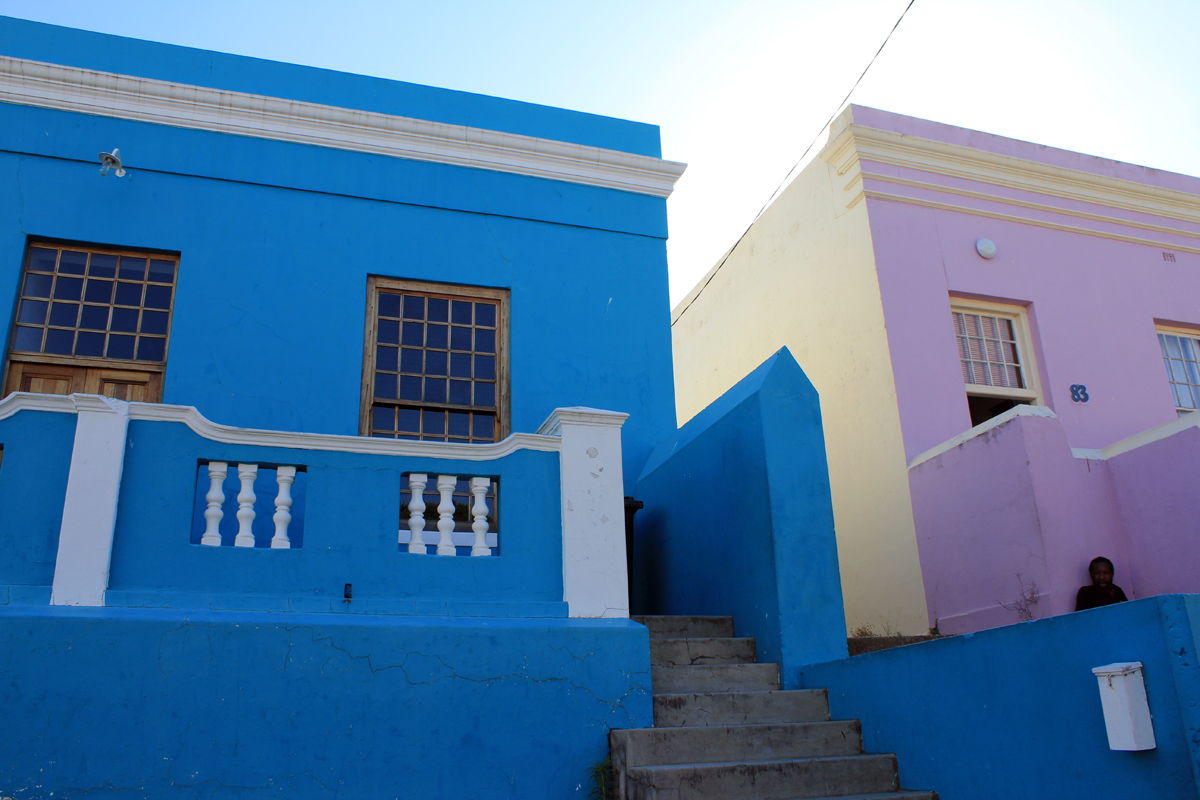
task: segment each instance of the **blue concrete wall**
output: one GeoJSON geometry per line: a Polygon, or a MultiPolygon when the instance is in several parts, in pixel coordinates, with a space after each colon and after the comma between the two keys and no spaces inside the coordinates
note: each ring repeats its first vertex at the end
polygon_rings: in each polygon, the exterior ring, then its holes
{"type": "Polygon", "coordinates": [[[0,446],[4,447],[0,467],[0,604],[48,604],[56,560],[59,535],[77,417],[73,414],[23,411],[0,421],[0,446]]]}
{"type": "MultiPolygon", "coordinates": [[[[132,420],[129,430],[106,604],[153,607],[212,608],[497,616],[567,616],[563,593],[558,453],[523,450],[493,461],[456,461],[222,444],[202,438],[180,423],[132,420]],[[231,473],[239,462],[305,466],[308,470],[303,547],[287,550],[192,545],[198,459],[230,462],[231,473]],[[494,477],[500,481],[502,515],[497,556],[464,558],[409,554],[398,545],[400,497],[405,471],[494,477]],[[343,603],[344,584],[353,584],[353,602],[343,603]]],[[[275,496],[273,489],[259,506],[264,514],[275,496]]]]}
{"type": "Polygon", "coordinates": [[[804,667],[802,678],[804,688],[827,687],[833,718],[860,718],[866,750],[897,753],[903,787],[937,790],[942,800],[1009,800],[1026,797],[1084,800],[1107,796],[1185,800],[1200,796],[1200,664],[1196,647],[1200,639],[1200,595],[1167,595],[804,667]],[[1151,752],[1109,751],[1094,666],[1141,660],[1157,745],[1151,752]]]}
{"type": "Polygon", "coordinates": [[[160,798],[567,798],[588,796],[587,768],[606,756],[608,728],[652,725],[647,630],[626,620],[474,620],[223,612],[180,613],[131,609],[55,609],[0,609],[0,681],[0,795],[7,797],[108,798],[130,795],[160,798]]]}
{"type": "Polygon", "coordinates": [[[760,662],[780,662],[785,689],[797,685],[799,665],[846,656],[845,623],[818,394],[785,347],[747,376],[654,450],[636,486],[636,497],[647,505],[635,520],[635,613],[733,615],[738,636],[756,636],[760,662]]]}
{"type": "MultiPolygon", "coordinates": [[[[249,427],[347,434],[358,433],[367,275],[510,289],[511,431],[533,431],[555,407],[581,405],[629,412],[623,432],[628,488],[654,444],[675,428],[665,242],[667,205],[662,198],[523,176],[0,104],[0,172],[11,177],[0,185],[0,214],[13,223],[0,229],[0,298],[16,296],[26,242],[32,237],[179,252],[181,256],[163,401],[195,406],[216,422],[249,427]],[[97,151],[120,147],[130,173],[124,178],[98,176],[97,151]]],[[[640,152],[658,151],[655,128],[499,100],[0,19],[1,54],[458,122],[640,152]]],[[[0,301],[6,333],[11,329],[11,306],[0,301]]]]}

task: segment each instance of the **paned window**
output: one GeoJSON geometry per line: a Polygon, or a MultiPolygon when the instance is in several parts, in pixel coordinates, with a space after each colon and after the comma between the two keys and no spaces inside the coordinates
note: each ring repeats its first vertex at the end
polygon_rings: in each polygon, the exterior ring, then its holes
{"type": "Polygon", "coordinates": [[[33,243],[28,250],[10,341],[7,391],[96,392],[123,399],[158,400],[167,353],[179,256],[82,246],[33,243]]]}
{"type": "Polygon", "coordinates": [[[507,293],[501,290],[431,285],[373,278],[369,280],[368,337],[364,373],[363,419],[359,429],[364,435],[403,439],[470,442],[493,442],[505,435],[507,391],[504,337],[507,293]]]}
{"type": "Polygon", "coordinates": [[[951,314],[972,425],[977,425],[1000,414],[1018,404],[1038,404],[1040,400],[1035,370],[1031,356],[1030,340],[1024,308],[970,300],[952,300],[951,314]]]}
{"type": "Polygon", "coordinates": [[[1180,416],[1200,408],[1200,341],[1199,334],[1188,335],[1178,331],[1173,332],[1159,330],[1158,338],[1177,412],[1180,416]]]}
{"type": "Polygon", "coordinates": [[[983,314],[975,314],[955,311],[953,314],[963,375],[965,383],[1019,389],[1026,388],[1019,358],[1016,332],[1013,319],[983,314]]]}

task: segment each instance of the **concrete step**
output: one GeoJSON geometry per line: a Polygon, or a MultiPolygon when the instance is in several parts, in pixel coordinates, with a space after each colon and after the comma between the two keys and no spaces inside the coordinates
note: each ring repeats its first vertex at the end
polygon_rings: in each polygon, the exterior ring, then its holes
{"type": "Polygon", "coordinates": [[[779,664],[728,664],[718,665],[663,667],[651,667],[653,694],[705,693],[716,692],[752,692],[776,690],[780,689],[779,664]]]}
{"type": "Polygon", "coordinates": [[[728,616],[670,616],[649,615],[645,616],[631,616],[632,620],[646,626],[649,630],[651,638],[730,638],[734,637],[734,627],[733,618],[728,616]]]}
{"type": "Polygon", "coordinates": [[[857,720],[787,724],[634,729],[610,731],[609,739],[614,768],[618,771],[634,767],[676,764],[773,760],[862,754],[861,726],[857,720]]]}
{"type": "Polygon", "coordinates": [[[754,638],[656,638],[651,641],[651,666],[672,666],[747,663],[756,663],[756,646],[754,638]]]}
{"type": "Polygon", "coordinates": [[[899,788],[895,755],[861,755],[729,763],[707,763],[633,767],[624,775],[623,796],[629,800],[770,800],[784,798],[819,798],[861,794],[893,792],[899,788]]]}
{"type": "Polygon", "coordinates": [[[653,698],[654,725],[658,728],[689,726],[714,726],[828,721],[830,717],[826,689],[812,690],[764,691],[752,692],[670,693],[655,694],[653,698]]]}

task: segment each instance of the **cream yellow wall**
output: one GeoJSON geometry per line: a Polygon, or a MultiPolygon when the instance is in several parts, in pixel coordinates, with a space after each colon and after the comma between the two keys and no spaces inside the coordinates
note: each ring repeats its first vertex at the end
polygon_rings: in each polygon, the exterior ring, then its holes
{"type": "Polygon", "coordinates": [[[865,202],[846,211],[844,198],[835,204],[831,167],[819,159],[808,166],[763,215],[720,269],[706,277],[672,313],[677,412],[682,425],[782,346],[787,346],[820,393],[848,629],[869,625],[877,632],[925,633],[929,625],[916,541],[898,409],[865,202]]]}

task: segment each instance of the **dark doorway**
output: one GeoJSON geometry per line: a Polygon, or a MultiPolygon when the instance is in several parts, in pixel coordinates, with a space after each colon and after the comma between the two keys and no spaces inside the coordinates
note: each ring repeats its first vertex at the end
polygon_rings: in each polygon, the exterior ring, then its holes
{"type": "Polygon", "coordinates": [[[1029,405],[1028,401],[1008,398],[967,395],[972,427],[976,426],[1018,405],[1029,405]]]}

